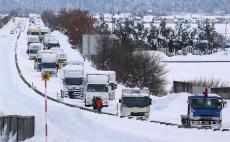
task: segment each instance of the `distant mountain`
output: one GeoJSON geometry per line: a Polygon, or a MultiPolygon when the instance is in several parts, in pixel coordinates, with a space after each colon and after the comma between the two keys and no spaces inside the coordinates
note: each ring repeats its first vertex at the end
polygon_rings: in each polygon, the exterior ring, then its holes
{"type": "Polygon", "coordinates": [[[205,12],[224,11],[230,13],[230,0],[0,0],[0,13],[7,12],[13,9],[23,12],[40,12],[44,10],[50,10],[57,11],[62,8],[72,9],[77,8],[87,9],[91,11],[98,12],[108,12],[113,10],[117,11],[118,10],[124,11],[147,10],[151,10],[155,12],[196,12],[201,11],[205,12]]]}

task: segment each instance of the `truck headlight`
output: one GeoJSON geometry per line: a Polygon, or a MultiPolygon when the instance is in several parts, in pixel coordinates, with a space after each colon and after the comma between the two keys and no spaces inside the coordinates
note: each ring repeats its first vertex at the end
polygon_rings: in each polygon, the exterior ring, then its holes
{"type": "Polygon", "coordinates": [[[148,117],[150,115],[148,114],[150,113],[146,112],[145,111],[144,116],[148,117]]]}

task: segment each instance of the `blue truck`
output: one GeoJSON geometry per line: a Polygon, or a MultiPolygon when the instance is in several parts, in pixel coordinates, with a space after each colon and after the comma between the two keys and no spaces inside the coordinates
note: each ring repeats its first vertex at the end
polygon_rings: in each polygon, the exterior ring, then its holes
{"type": "Polygon", "coordinates": [[[195,95],[193,96],[189,96],[188,99],[188,108],[187,115],[182,115],[181,117],[182,125],[185,127],[189,127],[208,128],[219,129],[221,128],[222,118],[222,109],[226,107],[227,106],[227,102],[223,100],[224,99],[216,95],[209,96],[207,95],[195,95]]]}

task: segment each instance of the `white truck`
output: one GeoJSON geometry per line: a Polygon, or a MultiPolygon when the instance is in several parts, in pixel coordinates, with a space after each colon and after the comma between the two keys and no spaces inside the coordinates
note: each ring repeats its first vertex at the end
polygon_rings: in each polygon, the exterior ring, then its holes
{"type": "Polygon", "coordinates": [[[42,26],[40,28],[39,26],[40,32],[40,40],[43,41],[44,37],[46,34],[50,34],[50,29],[48,27],[42,26]]]}
{"type": "Polygon", "coordinates": [[[86,74],[86,78],[85,93],[85,106],[92,106],[93,104],[93,99],[97,97],[101,98],[103,103],[104,104],[102,105],[107,107],[109,102],[109,75],[100,71],[96,71],[92,72],[87,72],[86,74]]]}
{"type": "Polygon", "coordinates": [[[68,96],[70,98],[75,99],[73,98],[79,99],[83,99],[84,87],[84,70],[83,66],[79,65],[67,65],[63,68],[62,69],[61,76],[63,84],[63,90],[61,90],[61,95],[64,96],[68,96]]]}
{"type": "Polygon", "coordinates": [[[123,89],[122,91],[122,95],[120,100],[119,98],[119,103],[121,103],[120,108],[120,117],[131,117],[129,118],[135,117],[138,119],[144,119],[144,120],[149,118],[151,101],[150,94],[150,92],[148,88],[144,88],[142,89],[138,88],[135,88],[131,89],[123,89]]]}
{"type": "Polygon", "coordinates": [[[57,55],[52,53],[50,54],[45,53],[41,55],[41,72],[48,72],[52,74],[55,74],[56,76],[57,70],[57,55]]]}
{"type": "Polygon", "coordinates": [[[29,44],[34,43],[40,43],[40,39],[38,35],[28,35],[27,38],[27,44],[29,47],[29,44]]]}
{"type": "Polygon", "coordinates": [[[40,43],[31,43],[28,48],[29,60],[34,60],[36,58],[37,54],[38,51],[42,49],[43,49],[43,45],[40,43]]]}
{"type": "Polygon", "coordinates": [[[51,52],[54,53],[57,55],[57,59],[59,67],[61,68],[65,61],[66,63],[67,59],[67,54],[63,52],[63,49],[59,47],[54,47],[49,50],[53,51],[51,52]]]}
{"type": "Polygon", "coordinates": [[[37,27],[29,27],[27,31],[27,35],[33,35],[40,36],[40,29],[37,27]]]}
{"type": "Polygon", "coordinates": [[[50,49],[54,47],[60,47],[59,41],[57,40],[55,36],[50,35],[46,35],[45,37],[44,35],[44,39],[43,43],[46,49],[50,49]]]}
{"type": "Polygon", "coordinates": [[[108,74],[109,78],[109,98],[110,100],[114,100],[115,98],[115,90],[117,87],[116,75],[115,71],[102,71],[108,74]]]}

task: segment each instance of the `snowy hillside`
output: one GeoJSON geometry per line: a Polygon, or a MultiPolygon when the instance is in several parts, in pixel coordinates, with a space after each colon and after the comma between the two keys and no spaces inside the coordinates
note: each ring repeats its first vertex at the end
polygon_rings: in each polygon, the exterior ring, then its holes
{"type": "MultiPolygon", "coordinates": [[[[147,122],[149,121],[140,121],[127,119],[123,119],[116,117],[106,116],[75,109],[50,101],[48,101],[48,136],[49,134],[48,141],[55,142],[61,142],[65,141],[72,142],[103,142],[151,142],[155,141],[160,142],[199,142],[208,140],[210,142],[214,142],[218,141],[227,142],[230,136],[230,132],[214,132],[210,130],[184,129],[180,129],[175,126],[168,126],[147,122]]],[[[26,142],[40,142],[44,141],[44,99],[24,84],[18,75],[15,65],[14,53],[15,45],[17,45],[17,50],[19,65],[25,78],[30,82],[34,84],[34,86],[43,91],[43,84],[41,80],[41,74],[33,70],[33,61],[29,61],[26,52],[27,45],[26,44],[27,39],[26,34],[28,19],[24,18],[17,18],[15,23],[19,22],[26,26],[19,39],[16,39],[18,34],[10,34],[10,31],[16,27],[16,24],[11,21],[0,30],[0,86],[0,114],[11,114],[34,115],[36,120],[36,124],[35,136],[31,139],[26,140],[26,142]]],[[[188,94],[182,93],[180,94],[171,94],[161,98],[157,97],[153,97],[153,102],[151,108],[150,120],[155,120],[166,121],[176,123],[180,123],[180,115],[186,113],[187,108],[186,103],[188,94]]],[[[66,36],[56,31],[53,34],[59,39],[60,43],[64,50],[68,54],[68,58],[83,60],[78,51],[71,49],[70,45],[66,36]]],[[[56,99],[56,94],[59,89],[60,82],[59,78],[54,77],[49,82],[48,87],[53,89],[48,90],[48,94],[56,99]]],[[[117,98],[111,103],[111,107],[105,109],[105,111],[114,112],[116,104],[119,98],[123,86],[119,84],[117,91],[117,98]]],[[[225,127],[230,127],[230,107],[229,107],[223,111],[223,122],[225,127]]],[[[85,70],[92,70],[93,68],[89,62],[85,62],[85,70]]],[[[82,103],[75,100],[66,100],[67,102],[77,104],[82,103]]],[[[169,67],[172,71],[181,71],[176,69],[174,65],[169,67]]],[[[226,72],[224,76],[228,76],[226,72]]],[[[222,64],[223,68],[226,66],[222,64]]]]}

